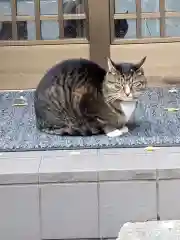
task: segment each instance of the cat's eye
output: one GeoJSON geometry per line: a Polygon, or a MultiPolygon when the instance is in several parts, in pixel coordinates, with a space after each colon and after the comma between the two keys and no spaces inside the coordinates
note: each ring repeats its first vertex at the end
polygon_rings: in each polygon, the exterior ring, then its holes
{"type": "Polygon", "coordinates": [[[139,71],[136,72],[136,75],[139,76],[143,75],[143,72],[139,70],[139,71]]]}
{"type": "Polygon", "coordinates": [[[109,74],[112,74],[114,76],[117,74],[115,70],[111,70],[110,72],[109,70],[109,74]]]}
{"type": "Polygon", "coordinates": [[[122,87],[122,85],[117,83],[117,84],[114,85],[116,89],[121,89],[122,87]]]}
{"type": "Polygon", "coordinates": [[[142,86],[142,83],[140,82],[136,82],[132,85],[137,88],[142,86]]]}
{"type": "Polygon", "coordinates": [[[137,76],[141,76],[143,74],[141,72],[137,72],[136,74],[137,76]]]}

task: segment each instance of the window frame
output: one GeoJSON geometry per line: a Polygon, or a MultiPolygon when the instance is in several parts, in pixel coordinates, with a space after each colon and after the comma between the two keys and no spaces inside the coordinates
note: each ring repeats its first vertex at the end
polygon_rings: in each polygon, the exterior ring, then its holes
{"type": "Polygon", "coordinates": [[[176,42],[180,42],[180,37],[166,37],[165,34],[165,19],[169,17],[173,18],[177,18],[180,17],[180,12],[165,11],[165,0],[159,0],[159,12],[150,12],[146,13],[141,11],[141,0],[135,0],[136,4],[136,12],[134,13],[120,13],[116,14],[114,13],[115,5],[115,0],[110,0],[110,9],[111,29],[111,44],[113,45],[134,44],[140,44],[147,43],[145,44],[152,43],[165,43],[176,42]],[[136,39],[128,39],[122,38],[124,39],[118,39],[114,37],[114,20],[117,19],[124,19],[124,18],[128,19],[132,19],[136,20],[136,39]],[[142,36],[141,27],[142,19],[159,19],[160,23],[160,36],[158,37],[149,37],[143,38],[142,36]]]}
{"type": "Polygon", "coordinates": [[[70,14],[63,14],[63,0],[58,0],[58,14],[48,15],[41,15],[40,10],[40,0],[34,0],[34,6],[35,16],[19,15],[17,15],[17,0],[10,0],[11,6],[11,16],[4,16],[0,17],[0,23],[7,22],[11,22],[12,24],[12,40],[4,40],[0,41],[0,46],[20,46],[43,45],[49,45],[72,44],[87,44],[89,43],[88,22],[88,0],[84,0],[84,13],[70,14]],[[64,38],[64,20],[85,20],[86,22],[86,37],[88,38],[64,38]],[[41,21],[56,21],[58,22],[59,32],[59,39],[57,40],[45,40],[41,39],[41,21]],[[17,22],[24,22],[22,21],[35,22],[36,38],[35,40],[18,40],[17,22]]]}

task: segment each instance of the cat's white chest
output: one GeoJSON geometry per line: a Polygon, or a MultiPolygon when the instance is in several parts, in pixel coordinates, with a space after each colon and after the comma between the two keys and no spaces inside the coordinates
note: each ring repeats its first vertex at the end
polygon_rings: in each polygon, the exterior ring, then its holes
{"type": "Polygon", "coordinates": [[[121,108],[124,113],[126,120],[127,123],[130,119],[132,115],[136,108],[136,101],[130,101],[128,102],[121,102],[121,108]]]}

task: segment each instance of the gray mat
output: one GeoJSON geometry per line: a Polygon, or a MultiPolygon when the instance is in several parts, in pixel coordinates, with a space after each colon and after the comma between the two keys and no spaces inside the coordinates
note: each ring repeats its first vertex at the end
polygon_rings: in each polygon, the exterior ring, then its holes
{"type": "Polygon", "coordinates": [[[36,128],[33,101],[34,91],[12,92],[0,92],[0,151],[28,151],[43,150],[66,149],[109,148],[124,148],[143,147],[151,145],[156,146],[171,146],[180,145],[180,111],[174,112],[168,112],[165,108],[173,107],[176,108],[180,107],[180,88],[177,93],[169,93],[167,88],[162,89],[160,88],[151,88],[141,96],[135,113],[135,121],[137,126],[126,135],[115,138],[109,138],[105,135],[101,135],[90,137],[68,137],[54,136],[39,132],[36,128]],[[27,100],[28,105],[21,107],[13,106],[15,99],[23,95],[27,100]]]}

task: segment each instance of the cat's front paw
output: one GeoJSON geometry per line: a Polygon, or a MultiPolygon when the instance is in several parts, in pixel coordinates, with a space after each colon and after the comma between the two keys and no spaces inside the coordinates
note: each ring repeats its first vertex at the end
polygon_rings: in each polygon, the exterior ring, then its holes
{"type": "Polygon", "coordinates": [[[119,130],[123,133],[128,133],[129,130],[127,126],[125,126],[119,130]]]}
{"type": "Polygon", "coordinates": [[[111,128],[111,130],[107,128],[105,130],[106,135],[109,137],[116,137],[121,136],[126,133],[128,133],[128,128],[129,127],[125,126],[124,127],[120,129],[116,129],[112,130],[111,128]]]}

